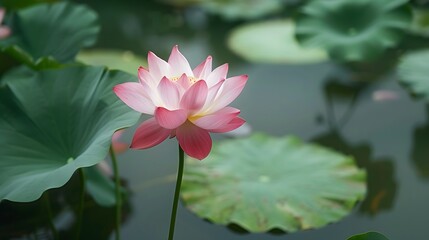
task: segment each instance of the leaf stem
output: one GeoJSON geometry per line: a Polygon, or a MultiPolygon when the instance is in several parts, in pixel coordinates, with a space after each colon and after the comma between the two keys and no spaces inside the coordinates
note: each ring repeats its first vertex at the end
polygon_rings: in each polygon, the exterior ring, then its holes
{"type": "Polygon", "coordinates": [[[110,155],[112,162],[114,174],[115,184],[116,205],[116,215],[115,234],[115,238],[116,240],[120,240],[120,228],[122,215],[121,217],[122,203],[122,201],[120,189],[120,179],[118,166],[116,156],[112,144],[110,147],[110,155]]]}
{"type": "Polygon", "coordinates": [[[182,149],[179,144],[179,164],[177,178],[175,190],[174,200],[173,202],[171,218],[170,223],[169,235],[168,240],[173,240],[174,236],[175,223],[179,197],[180,193],[181,184],[183,175],[184,163],[184,153],[183,149],[182,149]]]}
{"type": "Polygon", "coordinates": [[[85,191],[85,179],[84,172],[82,168],[79,168],[80,183],[81,185],[80,202],[78,208],[77,228],[76,233],[76,238],[77,240],[80,239],[81,230],[82,226],[83,216],[84,209],[85,191]]]}

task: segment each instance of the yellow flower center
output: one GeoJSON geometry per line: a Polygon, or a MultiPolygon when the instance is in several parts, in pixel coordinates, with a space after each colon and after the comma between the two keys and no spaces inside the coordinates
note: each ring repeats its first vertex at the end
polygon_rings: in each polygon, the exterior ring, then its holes
{"type": "Polygon", "coordinates": [[[192,115],[194,116],[189,116],[188,119],[190,122],[194,122],[198,119],[202,117],[201,115],[192,115]]]}
{"type": "MultiPolygon", "coordinates": [[[[194,77],[188,77],[188,79],[191,85],[197,82],[199,79],[198,79],[194,77]]],[[[179,77],[176,76],[169,78],[171,80],[169,81],[176,82],[181,78],[179,77]]]]}

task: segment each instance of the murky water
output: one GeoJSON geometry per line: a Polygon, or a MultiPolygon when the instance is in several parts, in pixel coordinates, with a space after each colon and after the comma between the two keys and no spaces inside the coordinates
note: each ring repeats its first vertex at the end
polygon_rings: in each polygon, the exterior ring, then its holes
{"type": "MultiPolygon", "coordinates": [[[[355,157],[359,166],[367,169],[369,182],[367,198],[347,217],[341,221],[318,229],[289,234],[279,233],[251,234],[229,227],[216,225],[197,217],[183,206],[179,207],[175,240],[199,239],[210,240],[226,239],[231,240],[239,239],[254,240],[259,239],[316,240],[320,239],[343,240],[353,234],[373,230],[383,232],[392,239],[425,239],[429,233],[427,226],[429,194],[429,120],[429,111],[423,102],[412,99],[398,83],[394,68],[387,68],[383,60],[359,71],[332,62],[308,65],[272,65],[247,63],[232,54],[225,45],[225,35],[233,25],[216,18],[209,18],[197,11],[189,11],[184,14],[159,5],[132,3],[109,5],[99,2],[90,4],[100,15],[103,28],[97,47],[131,50],[144,56],[150,49],[165,59],[174,44],[179,44],[181,50],[194,67],[209,54],[213,56],[215,65],[230,62],[230,76],[247,73],[250,77],[247,87],[233,105],[241,110],[243,116],[255,132],[264,132],[277,136],[292,134],[305,140],[319,143],[355,157]],[[390,97],[380,101],[386,91],[390,97]]],[[[167,235],[177,167],[177,141],[169,140],[154,148],[142,151],[129,151],[119,156],[121,174],[132,193],[126,207],[122,233],[123,239],[166,239],[167,235]]],[[[19,236],[26,239],[44,239],[48,230],[43,201],[31,204],[12,204],[6,203],[0,206],[0,239],[7,239],[19,236]]],[[[106,239],[113,236],[114,216],[113,209],[101,208],[89,202],[85,209],[84,232],[87,239],[106,239]]],[[[73,207],[77,200],[69,200],[78,195],[69,194],[55,199],[52,209],[61,236],[73,236],[73,207]]],[[[131,128],[122,139],[130,141],[133,133],[131,128]]],[[[214,139],[221,140],[227,136],[214,135],[214,139]]],[[[56,191],[50,191],[51,196],[56,196],[56,191]]]]}

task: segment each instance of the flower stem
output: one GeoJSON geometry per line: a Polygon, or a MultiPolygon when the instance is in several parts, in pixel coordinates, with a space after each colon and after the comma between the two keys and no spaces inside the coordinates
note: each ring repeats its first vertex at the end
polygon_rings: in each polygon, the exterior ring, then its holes
{"type": "Polygon", "coordinates": [[[121,218],[122,200],[121,195],[119,171],[115,153],[112,144],[110,147],[110,155],[112,162],[114,174],[115,184],[116,205],[116,215],[115,234],[115,238],[116,240],[120,240],[120,232],[121,218]]]}
{"type": "Polygon", "coordinates": [[[80,239],[82,225],[84,208],[85,192],[85,179],[84,172],[82,168],[79,168],[80,183],[81,185],[80,202],[78,208],[77,224],[76,237],[77,240],[80,239]]]}
{"type": "Polygon", "coordinates": [[[182,149],[179,144],[179,165],[175,190],[175,192],[173,204],[171,217],[170,224],[169,235],[168,240],[173,240],[174,236],[175,223],[179,197],[180,193],[181,184],[183,175],[184,163],[184,153],[183,149],[182,149]]]}
{"type": "Polygon", "coordinates": [[[46,211],[49,223],[49,226],[51,230],[52,235],[54,240],[58,240],[59,239],[58,232],[54,224],[53,219],[52,211],[49,197],[49,193],[47,192],[45,192],[43,196],[43,200],[46,208],[46,211]]]}

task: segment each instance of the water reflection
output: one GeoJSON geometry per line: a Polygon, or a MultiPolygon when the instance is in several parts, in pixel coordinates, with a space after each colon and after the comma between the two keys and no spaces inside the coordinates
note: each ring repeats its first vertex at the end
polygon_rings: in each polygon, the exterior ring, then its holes
{"type": "Polygon", "coordinates": [[[337,78],[332,78],[324,85],[324,91],[327,104],[327,119],[330,130],[312,139],[313,141],[343,153],[354,157],[359,167],[367,170],[367,196],[360,206],[359,211],[364,214],[375,215],[381,211],[392,208],[396,195],[397,183],[394,175],[395,167],[392,159],[386,158],[373,158],[372,148],[369,143],[353,144],[349,143],[343,135],[341,131],[351,117],[359,102],[359,98],[365,90],[370,87],[370,83],[361,81],[355,82],[342,82],[337,78]],[[335,111],[335,105],[346,102],[347,106],[339,118],[335,111]]]}
{"type": "Polygon", "coordinates": [[[428,118],[427,122],[424,125],[416,127],[414,131],[412,155],[411,158],[418,173],[422,178],[429,179],[429,147],[428,149],[429,141],[429,106],[426,106],[428,118]]]}
{"type": "Polygon", "coordinates": [[[342,63],[341,65],[349,74],[347,82],[375,82],[380,80],[382,76],[384,76],[392,72],[399,60],[399,58],[402,53],[399,47],[398,48],[387,50],[384,52],[382,57],[374,60],[364,62],[346,63],[342,63]]]}
{"type": "MultiPolygon", "coordinates": [[[[327,118],[327,123],[330,129],[341,129],[348,121],[352,115],[361,92],[362,92],[368,87],[368,83],[363,82],[359,81],[352,81],[342,82],[337,78],[330,78],[325,84],[323,88],[325,97],[327,112],[326,114],[327,118]],[[336,112],[336,106],[338,102],[346,104],[345,111],[340,117],[336,112]]],[[[318,118],[321,119],[321,117],[318,118]]]]}
{"type": "Polygon", "coordinates": [[[249,234],[250,232],[240,226],[241,225],[235,224],[231,224],[227,225],[228,230],[229,230],[234,233],[236,234],[243,235],[249,234]]]}
{"type": "MultiPolygon", "coordinates": [[[[75,236],[78,224],[77,220],[79,201],[79,197],[80,186],[78,177],[75,175],[66,185],[58,189],[47,190],[39,200],[28,203],[19,203],[7,201],[0,202],[0,239],[53,239],[54,232],[50,225],[52,219],[58,232],[59,239],[70,239],[71,236],[75,236]]],[[[82,239],[109,239],[115,228],[115,207],[106,208],[98,205],[87,195],[85,197],[84,209],[81,233],[82,239]]],[[[129,218],[132,209],[128,200],[124,198],[122,213],[122,224],[129,218]]]]}
{"type": "MultiPolygon", "coordinates": [[[[251,233],[239,225],[237,224],[230,224],[226,226],[228,230],[229,230],[235,234],[240,235],[246,235],[251,233]]],[[[280,229],[276,228],[270,230],[266,233],[271,235],[278,236],[288,234],[288,233],[280,229]]],[[[207,221],[206,219],[205,221],[207,221]]],[[[208,222],[210,222],[209,220],[208,222]]]]}

